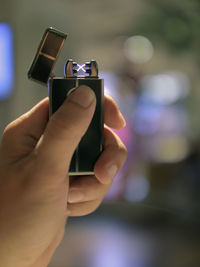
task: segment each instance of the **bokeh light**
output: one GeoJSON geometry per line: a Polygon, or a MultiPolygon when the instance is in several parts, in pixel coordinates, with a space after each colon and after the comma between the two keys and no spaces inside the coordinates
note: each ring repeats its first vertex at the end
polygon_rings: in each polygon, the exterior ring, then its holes
{"type": "Polygon", "coordinates": [[[154,159],[158,162],[163,162],[167,163],[174,162],[178,162],[184,159],[188,154],[189,150],[189,146],[188,142],[186,138],[182,136],[165,136],[167,137],[159,138],[157,139],[154,151],[154,159]]]}
{"type": "Polygon", "coordinates": [[[126,183],[125,195],[125,199],[131,202],[139,202],[145,199],[148,195],[150,188],[150,186],[147,178],[143,176],[139,176],[135,175],[137,176],[131,177],[131,176],[127,178],[126,183]]]}
{"type": "Polygon", "coordinates": [[[152,43],[146,37],[142,36],[132,36],[125,41],[124,46],[124,53],[128,60],[129,60],[136,64],[141,64],[146,62],[152,58],[154,50],[153,47],[152,43]]]}
{"type": "Polygon", "coordinates": [[[143,90],[143,97],[147,99],[151,102],[157,103],[162,105],[166,105],[171,104],[177,101],[178,99],[186,97],[188,95],[190,87],[190,83],[188,78],[184,73],[176,71],[168,71],[170,72],[166,72],[154,75],[148,75],[143,77],[140,82],[141,89],[143,90]]]}

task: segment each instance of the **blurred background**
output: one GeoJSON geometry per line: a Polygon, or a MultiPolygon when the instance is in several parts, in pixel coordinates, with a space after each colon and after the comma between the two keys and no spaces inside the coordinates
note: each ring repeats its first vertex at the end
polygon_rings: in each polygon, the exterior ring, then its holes
{"type": "Polygon", "coordinates": [[[27,72],[44,31],[47,27],[52,26],[69,34],[54,71],[56,75],[63,76],[63,67],[67,59],[71,58],[80,63],[93,59],[97,60],[101,72],[100,76],[105,79],[105,91],[115,99],[127,121],[126,128],[117,132],[128,148],[128,160],[116,178],[101,207],[93,214],[80,218],[70,218],[66,227],[66,234],[49,267],[183,267],[200,266],[200,124],[199,120],[200,108],[200,33],[200,0],[170,0],[166,1],[158,0],[75,0],[46,0],[42,1],[12,0],[1,0],[0,19],[0,136],[6,124],[22,114],[48,94],[47,88],[27,80],[27,72]]]}

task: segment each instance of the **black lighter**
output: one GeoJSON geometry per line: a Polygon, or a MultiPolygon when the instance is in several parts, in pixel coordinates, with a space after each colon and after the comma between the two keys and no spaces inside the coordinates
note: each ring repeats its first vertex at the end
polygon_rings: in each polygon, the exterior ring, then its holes
{"type": "Polygon", "coordinates": [[[64,70],[64,77],[57,77],[53,75],[52,70],[59,55],[67,35],[59,31],[49,27],[45,32],[41,41],[35,57],[31,66],[28,72],[28,78],[34,80],[43,84],[48,85],[50,105],[50,116],[56,111],[66,98],[74,89],[80,85],[87,85],[93,90],[96,96],[96,107],[93,118],[86,133],[81,140],[73,155],[69,171],[69,175],[94,175],[94,165],[103,150],[104,123],[103,118],[104,97],[103,80],[98,78],[98,67],[96,61],[92,60],[82,65],[78,64],[71,59],[67,60],[64,70]]]}

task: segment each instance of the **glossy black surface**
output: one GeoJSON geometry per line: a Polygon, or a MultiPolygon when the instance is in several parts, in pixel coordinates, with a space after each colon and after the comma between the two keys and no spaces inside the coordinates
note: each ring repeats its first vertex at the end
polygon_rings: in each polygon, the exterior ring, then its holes
{"type": "Polygon", "coordinates": [[[67,36],[67,35],[59,31],[52,28],[48,28],[45,32],[43,36],[32,64],[28,72],[28,78],[36,81],[46,85],[50,76],[51,76],[52,70],[59,55],[61,49],[67,36]]]}
{"type": "Polygon", "coordinates": [[[99,79],[85,78],[56,78],[58,77],[50,79],[49,84],[50,110],[50,115],[54,113],[60,106],[66,98],[68,92],[73,88],[83,84],[89,86],[95,93],[97,101],[96,108],[93,118],[86,133],[81,140],[78,147],[73,156],[69,172],[78,174],[83,175],[94,171],[94,165],[99,156],[102,151],[103,145],[104,127],[103,116],[104,113],[103,108],[104,97],[103,86],[103,80],[99,79]]]}

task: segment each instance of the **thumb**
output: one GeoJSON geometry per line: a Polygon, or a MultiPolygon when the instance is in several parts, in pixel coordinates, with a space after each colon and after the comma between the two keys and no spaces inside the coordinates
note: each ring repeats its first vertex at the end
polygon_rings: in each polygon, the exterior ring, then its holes
{"type": "Polygon", "coordinates": [[[85,86],[81,86],[74,91],[74,92],[70,94],[61,106],[53,115],[50,119],[44,132],[37,145],[35,149],[38,161],[42,163],[42,168],[54,171],[60,171],[66,174],[66,170],[68,169],[74,152],[82,137],[85,133],[92,119],[94,113],[96,101],[95,94],[89,87],[85,86]]]}

